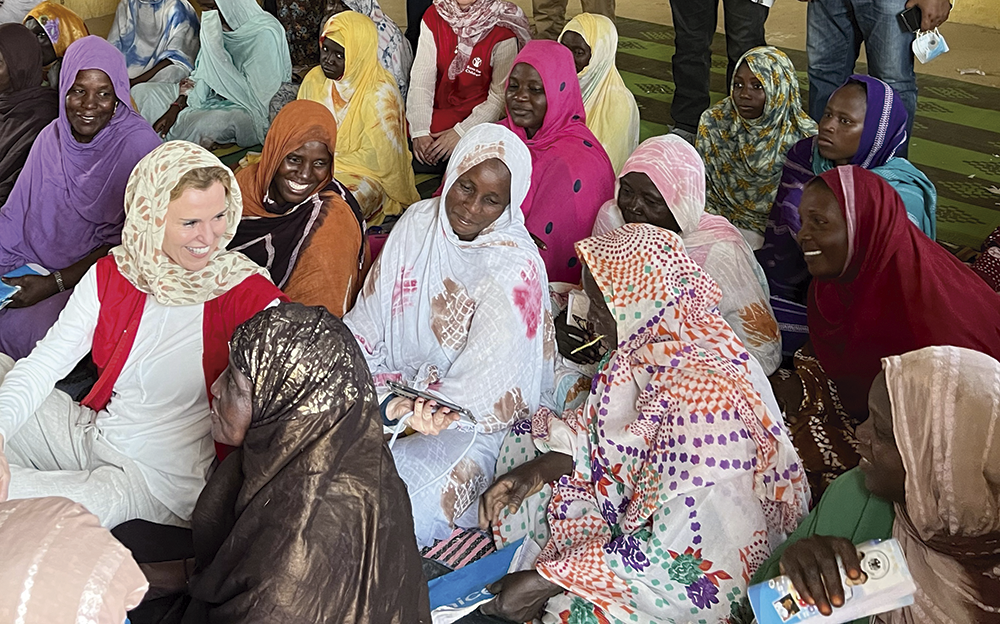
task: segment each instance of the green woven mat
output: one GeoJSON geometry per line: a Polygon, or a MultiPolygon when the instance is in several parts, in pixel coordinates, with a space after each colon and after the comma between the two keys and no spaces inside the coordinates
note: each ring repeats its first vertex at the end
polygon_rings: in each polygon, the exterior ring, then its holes
{"type": "MultiPolygon", "coordinates": [[[[939,241],[958,246],[977,247],[1000,222],[1000,196],[987,190],[991,186],[1000,187],[1000,89],[971,84],[950,79],[918,74],[919,101],[909,153],[909,159],[935,183],[938,195],[937,221],[939,241]]],[[[642,118],[641,131],[643,139],[667,132],[672,122],[669,112],[673,91],[671,63],[674,34],[671,27],[618,17],[617,24],[620,36],[617,65],[627,85],[636,97],[642,118]]],[[[711,93],[713,102],[723,98],[727,89],[725,82],[726,63],[724,35],[717,34],[713,43],[711,93]]],[[[804,103],[808,101],[807,61],[805,52],[783,48],[796,66],[804,103]]],[[[864,64],[859,62],[858,71],[864,73],[864,64]]]]}

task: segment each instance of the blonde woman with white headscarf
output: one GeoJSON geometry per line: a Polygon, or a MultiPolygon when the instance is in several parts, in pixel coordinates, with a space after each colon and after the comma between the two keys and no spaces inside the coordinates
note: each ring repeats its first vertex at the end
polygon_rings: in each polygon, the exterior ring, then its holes
{"type": "Polygon", "coordinates": [[[0,500],[60,495],[85,505],[108,528],[136,518],[167,524],[187,524],[214,455],[209,388],[228,364],[228,341],[235,327],[284,295],[267,279],[266,272],[240,253],[225,251],[240,221],[242,195],[233,175],[214,155],[195,144],[178,141],[159,146],[137,164],[126,187],[122,244],[94,265],[77,286],[57,322],[28,356],[16,363],[0,353],[0,500]],[[101,376],[80,404],[53,387],[90,351],[101,376]]]}

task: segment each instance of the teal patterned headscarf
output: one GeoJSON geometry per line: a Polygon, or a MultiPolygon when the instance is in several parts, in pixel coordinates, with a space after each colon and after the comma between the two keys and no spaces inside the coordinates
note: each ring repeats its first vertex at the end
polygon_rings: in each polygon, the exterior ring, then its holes
{"type": "Polygon", "coordinates": [[[752,49],[742,56],[737,67],[745,61],[764,88],[766,99],[762,116],[749,121],[740,116],[731,94],[702,114],[695,147],[705,160],[707,183],[707,211],[727,218],[738,228],[758,232],[763,235],[767,219],[778,189],[785,157],[792,145],[802,139],[817,134],[817,124],[802,110],[798,81],[793,64],[783,52],[770,45],[752,49]]]}

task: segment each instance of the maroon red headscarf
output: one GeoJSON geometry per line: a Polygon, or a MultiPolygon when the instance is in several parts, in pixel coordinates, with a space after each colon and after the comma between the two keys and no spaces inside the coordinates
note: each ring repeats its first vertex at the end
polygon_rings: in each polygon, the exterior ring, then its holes
{"type": "Polygon", "coordinates": [[[820,176],[836,196],[848,224],[849,255],[843,275],[835,280],[812,280],[808,300],[808,330],[820,363],[837,386],[844,408],[854,417],[866,418],[868,390],[881,368],[880,358],[902,354],[928,346],[955,346],[978,350],[1000,360],[1000,294],[993,291],[974,272],[920,231],[909,219],[901,197],[881,176],[851,164],[827,171],[820,176]]]}

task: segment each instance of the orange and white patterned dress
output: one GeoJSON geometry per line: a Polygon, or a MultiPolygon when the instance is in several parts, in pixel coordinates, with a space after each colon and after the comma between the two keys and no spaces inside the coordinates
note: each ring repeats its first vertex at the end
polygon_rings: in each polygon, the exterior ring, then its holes
{"type": "Polygon", "coordinates": [[[568,590],[548,602],[543,622],[727,622],[734,606],[743,597],[751,575],[806,513],[810,494],[798,458],[782,421],[766,407],[750,381],[749,355],[719,313],[720,287],[687,255],[677,234],[648,224],[628,224],[608,234],[578,242],[577,251],[590,270],[617,322],[618,346],[599,370],[585,406],[558,416],[545,408],[513,428],[502,451],[498,473],[531,458],[535,450],[570,454],[574,460],[574,471],[524,502],[519,511],[504,518],[494,534],[501,546],[526,535],[545,545],[535,568],[542,576],[568,590]]]}

